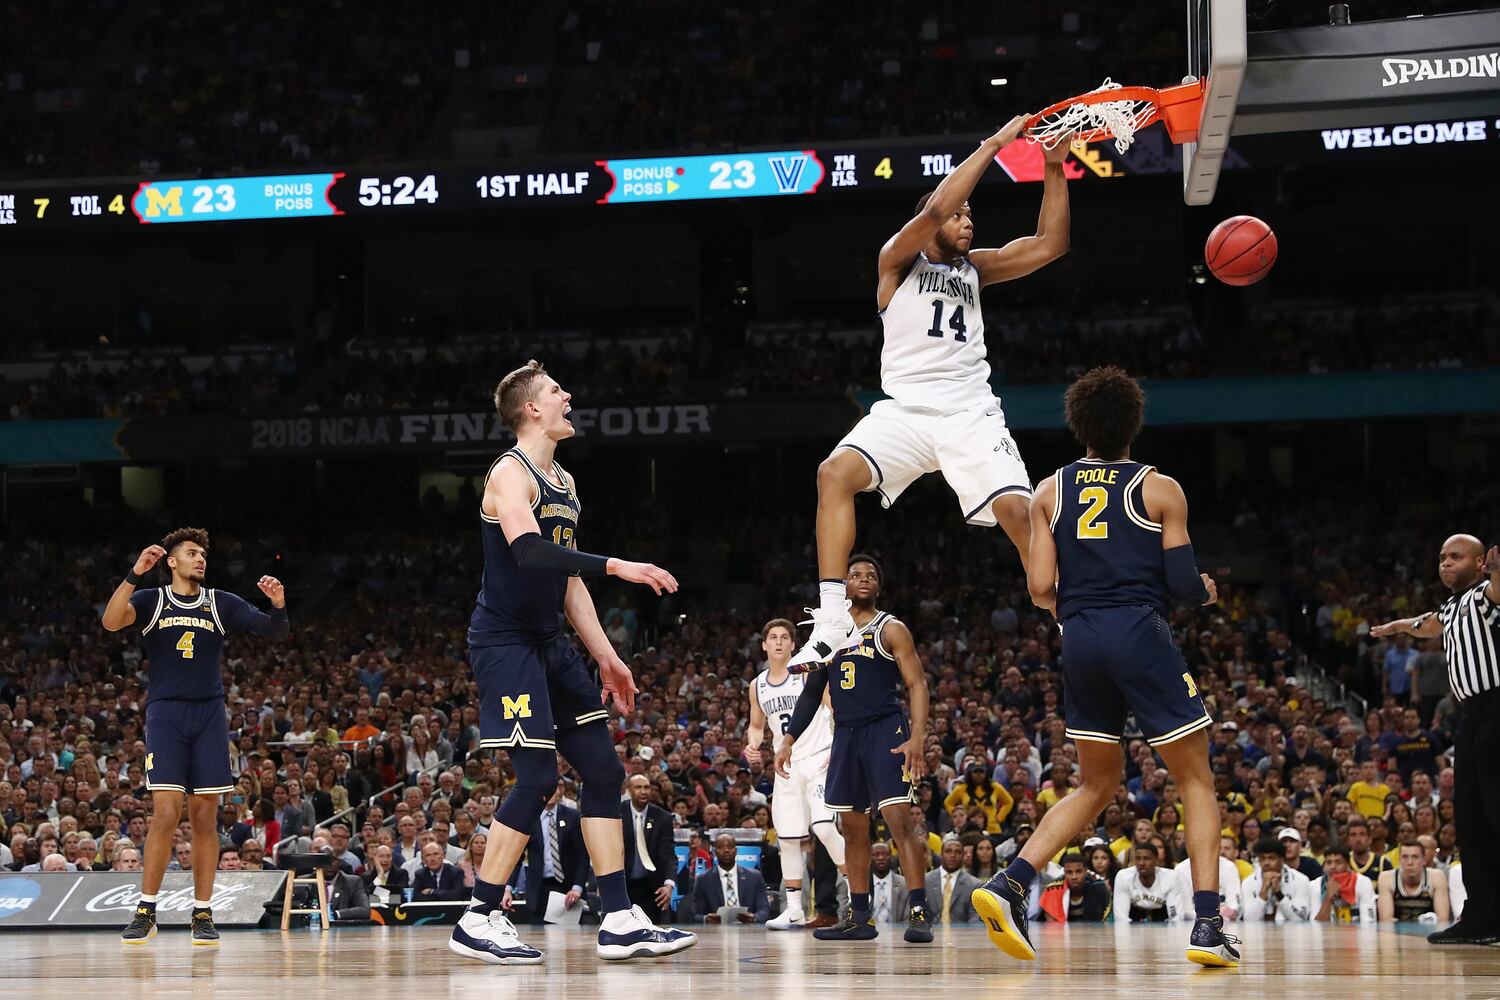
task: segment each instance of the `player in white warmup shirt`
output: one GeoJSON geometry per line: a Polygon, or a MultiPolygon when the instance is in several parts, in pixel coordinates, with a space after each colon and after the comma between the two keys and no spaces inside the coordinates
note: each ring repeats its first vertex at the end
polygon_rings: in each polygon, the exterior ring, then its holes
{"type": "Polygon", "coordinates": [[[1179,894],[1177,875],[1173,870],[1159,867],[1157,851],[1152,845],[1136,845],[1133,854],[1134,866],[1120,870],[1115,876],[1113,911],[1115,922],[1167,922],[1176,918],[1179,894]]]}
{"type": "Polygon", "coordinates": [[[880,382],[889,399],[877,402],[818,468],[817,533],[820,607],[810,610],[814,631],[790,663],[794,673],[816,668],[858,641],[845,590],[845,575],[856,534],[855,495],[873,489],[888,508],[917,477],[940,470],[957,496],[963,517],[971,524],[1002,527],[1019,552],[1024,567],[1029,547],[1031,482],[991,386],[979,297],[983,287],[1025,277],[1068,251],[1070,223],[1066,175],[1062,167],[1071,143],[1034,151],[1045,163],[1041,211],[1035,235],[1018,238],[997,249],[970,249],[975,232],[968,197],[1002,148],[1021,137],[1026,118],[1019,115],[988,139],[918,203],[916,214],[879,251],[876,302],[884,325],[880,382]]]}
{"type": "MultiPolygon", "coordinates": [[[[824,802],[824,786],[832,740],[832,713],[825,700],[808,729],[794,742],[789,779],[776,775],[771,803],[773,824],[778,840],[786,898],[784,912],[766,923],[769,930],[787,930],[805,925],[801,888],[805,873],[803,842],[811,833],[817,835],[841,872],[845,864],[844,842],[836,826],[834,813],[824,802]]],[[[773,745],[786,733],[797,701],[806,683],[806,676],[788,673],[787,665],[795,645],[795,628],[787,619],[774,619],[764,626],[762,647],[767,656],[767,667],[753,682],[745,755],[752,764],[764,760],[760,749],[768,724],[773,732],[773,745]]]]}

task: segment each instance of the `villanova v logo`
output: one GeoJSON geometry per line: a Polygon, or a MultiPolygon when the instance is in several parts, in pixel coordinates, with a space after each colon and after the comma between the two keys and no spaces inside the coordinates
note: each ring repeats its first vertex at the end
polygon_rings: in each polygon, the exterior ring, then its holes
{"type": "Polygon", "coordinates": [[[795,193],[798,183],[806,165],[807,158],[804,154],[788,158],[782,157],[772,157],[768,159],[780,194],[795,193]]]}

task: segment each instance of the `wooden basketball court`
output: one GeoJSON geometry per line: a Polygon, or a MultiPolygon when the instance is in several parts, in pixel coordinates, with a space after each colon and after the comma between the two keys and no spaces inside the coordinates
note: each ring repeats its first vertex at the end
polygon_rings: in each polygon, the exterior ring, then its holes
{"type": "Polygon", "coordinates": [[[526,940],[547,951],[546,964],[530,967],[491,967],[460,959],[446,950],[446,927],[349,927],[329,932],[227,931],[219,949],[193,949],[184,930],[165,930],[147,946],[124,947],[113,932],[17,932],[0,937],[0,974],[8,996],[43,995],[71,1000],[147,996],[159,999],[190,995],[238,1000],[295,997],[299,1000],[346,1000],[351,996],[419,996],[426,1000],[486,996],[491,991],[564,1000],[703,998],[755,995],[775,1000],[812,996],[937,997],[1099,997],[1117,1000],[1343,997],[1408,996],[1430,999],[1500,997],[1500,947],[1436,948],[1419,935],[1380,929],[1252,924],[1238,927],[1246,960],[1239,970],[1202,970],[1182,958],[1187,926],[1034,927],[1037,962],[1015,963],[993,949],[976,927],[938,928],[934,945],[910,946],[886,931],[874,942],[841,945],[816,942],[806,933],[777,934],[759,929],[698,928],[698,946],[661,961],[599,962],[588,929],[527,929],[526,940]]]}

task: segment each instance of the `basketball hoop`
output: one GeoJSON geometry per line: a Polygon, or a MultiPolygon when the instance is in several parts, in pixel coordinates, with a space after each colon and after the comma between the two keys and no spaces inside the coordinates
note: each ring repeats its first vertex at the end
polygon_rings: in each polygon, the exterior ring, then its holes
{"type": "Polygon", "coordinates": [[[1090,143],[1113,139],[1116,148],[1122,155],[1128,150],[1138,132],[1161,120],[1172,142],[1178,144],[1196,141],[1204,92],[1203,82],[1190,78],[1182,84],[1162,89],[1140,86],[1123,86],[1108,79],[1096,90],[1060,101],[1031,116],[1025,134],[1050,150],[1070,135],[1078,142],[1090,143]]]}

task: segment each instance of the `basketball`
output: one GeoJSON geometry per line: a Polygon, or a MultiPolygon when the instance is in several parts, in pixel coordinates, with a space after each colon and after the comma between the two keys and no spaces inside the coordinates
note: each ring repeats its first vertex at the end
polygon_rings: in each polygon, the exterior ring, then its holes
{"type": "Polygon", "coordinates": [[[1210,233],[1205,248],[1205,261],[1212,274],[1225,284],[1240,286],[1253,284],[1265,276],[1274,264],[1277,256],[1277,242],[1275,234],[1266,223],[1256,217],[1241,215],[1224,220],[1210,233]]]}

